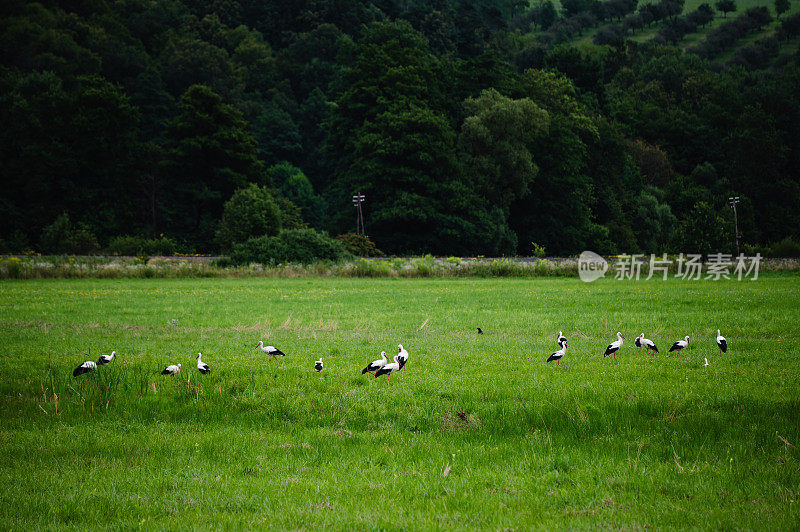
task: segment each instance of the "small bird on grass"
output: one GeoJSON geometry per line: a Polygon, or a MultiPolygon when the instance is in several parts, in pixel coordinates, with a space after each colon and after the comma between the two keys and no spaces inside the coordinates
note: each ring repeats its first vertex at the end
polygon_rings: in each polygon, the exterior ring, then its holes
{"type": "Polygon", "coordinates": [[[109,355],[101,355],[97,361],[97,365],[108,365],[115,357],[116,351],[111,351],[113,352],[109,355]]]}
{"type": "Polygon", "coordinates": [[[673,344],[669,350],[669,352],[677,351],[678,358],[680,358],[680,352],[684,349],[689,346],[689,336],[685,336],[684,340],[677,341],[673,344]]]}
{"type": "Polygon", "coordinates": [[[271,356],[271,360],[276,358],[278,356],[287,356],[283,352],[273,346],[264,346],[263,341],[259,341],[257,345],[261,351],[271,356]]]}
{"type": "Polygon", "coordinates": [[[177,375],[181,370],[181,364],[179,363],[180,364],[166,366],[164,370],[160,373],[163,375],[177,375]]]}
{"type": "Polygon", "coordinates": [[[719,348],[722,353],[726,353],[727,351],[727,342],[725,338],[720,334],[720,330],[718,329],[717,333],[716,342],[719,348]]]}
{"type": "Polygon", "coordinates": [[[319,360],[315,361],[314,368],[316,372],[321,372],[323,369],[323,362],[321,357],[319,360]]]}
{"type": "Polygon", "coordinates": [[[608,345],[604,354],[604,357],[613,354],[615,359],[615,353],[622,347],[623,343],[624,336],[619,332],[617,332],[618,341],[617,340],[608,345]]]}
{"type": "Polygon", "coordinates": [[[385,351],[382,351],[381,354],[382,359],[376,360],[367,365],[362,371],[362,374],[379,370],[385,366],[387,362],[387,357],[385,351]]]}
{"type": "Polygon", "coordinates": [[[389,376],[394,372],[400,370],[401,366],[398,360],[400,355],[394,355],[394,362],[387,364],[381,368],[376,371],[375,376],[376,378],[383,375],[387,375],[387,382],[389,382],[389,376]]]}
{"type": "Polygon", "coordinates": [[[399,369],[403,369],[408,360],[409,356],[408,351],[403,348],[402,344],[398,344],[398,351],[397,360],[399,364],[399,369]]]}
{"type": "Polygon", "coordinates": [[[477,330],[478,334],[484,334],[481,328],[479,327],[477,327],[477,330]]]}
{"type": "Polygon", "coordinates": [[[710,365],[707,359],[707,358],[704,357],[704,367],[706,367],[710,365]]]}
{"type": "Polygon", "coordinates": [[[658,349],[652,340],[644,338],[644,333],[641,333],[639,337],[638,336],[636,342],[637,347],[644,347],[648,352],[651,351],[658,353],[658,349]]]}
{"type": "Polygon", "coordinates": [[[74,377],[96,370],[97,364],[93,361],[86,361],[80,365],[73,370],[73,375],[74,377]]]}
{"type": "Polygon", "coordinates": [[[561,344],[561,349],[551,354],[547,361],[548,363],[552,361],[556,361],[558,366],[559,361],[565,356],[568,345],[566,341],[561,344]]]}
{"type": "Polygon", "coordinates": [[[197,367],[201,374],[208,374],[210,373],[210,369],[208,365],[202,361],[201,357],[201,353],[198,353],[197,357],[197,367]]]}

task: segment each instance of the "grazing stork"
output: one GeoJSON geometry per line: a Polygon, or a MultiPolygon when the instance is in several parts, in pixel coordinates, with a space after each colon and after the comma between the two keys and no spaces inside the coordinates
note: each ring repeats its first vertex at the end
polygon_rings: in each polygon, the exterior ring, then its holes
{"type": "Polygon", "coordinates": [[[689,336],[685,336],[684,340],[677,341],[673,344],[669,350],[669,352],[677,351],[677,355],[680,359],[680,352],[684,349],[689,346],[689,336]]]}
{"type": "Polygon", "coordinates": [[[548,363],[554,360],[558,363],[561,359],[565,356],[568,345],[566,341],[561,344],[561,349],[551,354],[547,361],[548,363]]]}
{"type": "Polygon", "coordinates": [[[208,374],[210,373],[210,369],[208,365],[201,360],[201,353],[198,353],[197,357],[197,367],[201,374],[208,374]]]}
{"type": "Polygon", "coordinates": [[[403,348],[402,344],[398,344],[398,353],[397,358],[399,365],[399,369],[403,369],[409,357],[409,353],[403,348]]]}
{"type": "Polygon", "coordinates": [[[321,357],[319,360],[315,361],[314,368],[316,372],[321,372],[323,369],[323,362],[321,357]]]}
{"type": "Polygon", "coordinates": [[[648,339],[644,338],[644,333],[642,333],[640,342],[643,347],[645,347],[648,352],[651,351],[658,353],[658,349],[653,341],[648,339]]]}
{"type": "Polygon", "coordinates": [[[107,365],[114,359],[116,351],[111,351],[113,352],[109,355],[101,355],[97,361],[97,365],[107,365]]]}
{"type": "Polygon", "coordinates": [[[263,341],[259,341],[257,345],[262,352],[266,353],[272,357],[271,360],[275,359],[278,356],[287,356],[283,352],[273,346],[264,346],[263,341]]]}
{"type": "Polygon", "coordinates": [[[181,370],[181,364],[179,363],[180,364],[166,366],[164,370],[160,373],[163,375],[177,375],[181,370]]]}
{"type": "Polygon", "coordinates": [[[375,376],[376,378],[383,375],[387,375],[387,383],[389,380],[389,376],[394,372],[400,370],[402,366],[401,366],[399,361],[400,355],[398,354],[393,357],[394,362],[386,364],[381,368],[376,371],[375,376]]]}
{"type": "Polygon", "coordinates": [[[727,342],[725,338],[720,334],[720,330],[718,329],[717,333],[716,342],[719,348],[723,354],[727,352],[727,342]]]}
{"type": "Polygon", "coordinates": [[[563,347],[563,343],[564,345],[567,341],[566,337],[563,336],[563,332],[561,331],[559,331],[558,335],[557,342],[560,347],[563,347]]]}
{"type": "Polygon", "coordinates": [[[708,362],[707,358],[704,357],[704,367],[706,367],[710,366],[709,362],[708,362]]]}
{"type": "Polygon", "coordinates": [[[604,354],[604,357],[613,354],[615,359],[615,353],[622,347],[623,343],[624,336],[619,332],[617,332],[617,340],[612,342],[608,345],[604,354]]]}
{"type": "Polygon", "coordinates": [[[387,362],[387,357],[385,351],[382,351],[381,354],[382,359],[376,360],[367,365],[362,371],[362,375],[366,373],[376,371],[385,366],[387,362]]]}
{"type": "Polygon", "coordinates": [[[73,370],[73,376],[76,377],[83,374],[88,373],[96,369],[97,365],[94,361],[86,361],[80,365],[73,370]]]}
{"type": "Polygon", "coordinates": [[[478,334],[484,334],[481,328],[479,327],[477,327],[477,330],[478,334]]]}

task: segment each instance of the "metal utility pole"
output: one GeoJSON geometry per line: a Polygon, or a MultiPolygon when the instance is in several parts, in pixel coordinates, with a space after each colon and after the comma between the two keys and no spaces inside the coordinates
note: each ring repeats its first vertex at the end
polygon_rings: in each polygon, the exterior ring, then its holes
{"type": "Polygon", "coordinates": [[[737,253],[737,257],[740,253],[739,248],[738,222],[738,216],[736,206],[740,201],[740,198],[738,197],[729,197],[728,201],[732,208],[733,208],[735,220],[735,238],[737,253]]]}
{"type": "Polygon", "coordinates": [[[363,216],[362,208],[362,204],[365,200],[365,196],[359,193],[353,196],[353,204],[356,208],[357,212],[357,229],[356,234],[365,235],[365,230],[363,216]]]}

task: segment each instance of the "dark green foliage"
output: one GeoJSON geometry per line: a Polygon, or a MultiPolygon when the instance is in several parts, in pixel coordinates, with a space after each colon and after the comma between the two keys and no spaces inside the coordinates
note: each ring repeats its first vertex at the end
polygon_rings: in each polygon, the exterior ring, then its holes
{"type": "Polygon", "coordinates": [[[374,257],[383,255],[383,252],[377,248],[373,242],[366,236],[352,233],[348,233],[337,236],[338,240],[342,242],[348,252],[349,253],[355,256],[362,257],[374,257]]]}
{"type": "Polygon", "coordinates": [[[176,252],[178,247],[176,242],[172,239],[162,236],[155,238],[148,238],[140,236],[131,236],[126,235],[114,237],[111,239],[106,249],[107,252],[114,255],[135,256],[142,254],[147,255],[171,255],[176,252]]]}
{"type": "Polygon", "coordinates": [[[782,14],[788,11],[791,5],[789,0],[774,0],[774,6],[776,14],[776,17],[779,21],[782,14]]]}
{"type": "Polygon", "coordinates": [[[341,242],[312,229],[295,229],[283,231],[276,236],[264,236],[250,239],[245,242],[235,245],[231,254],[231,259],[234,264],[260,263],[267,265],[272,265],[284,263],[311,263],[321,261],[337,261],[346,258],[348,254],[341,242]]]}
{"type": "Polygon", "coordinates": [[[72,224],[69,215],[65,212],[58,216],[53,223],[45,227],[42,234],[40,245],[42,252],[49,254],[88,254],[96,252],[99,248],[96,238],[84,223],[72,224]]]}
{"type": "Polygon", "coordinates": [[[277,235],[283,227],[283,223],[281,210],[270,191],[265,188],[255,184],[251,184],[245,188],[236,190],[230,199],[226,202],[216,235],[217,241],[225,252],[236,245],[254,237],[269,236],[277,235]]]}
{"type": "Polygon", "coordinates": [[[736,10],[736,5],[734,0],[717,0],[715,6],[717,10],[723,13],[723,18],[726,17],[727,13],[732,12],[736,10]]]}
{"type": "Polygon", "coordinates": [[[789,236],[782,240],[771,245],[769,249],[770,253],[770,256],[784,258],[795,258],[800,257],[800,242],[789,236]]]}
{"type": "MultiPolygon", "coordinates": [[[[672,45],[711,21],[715,13],[707,3],[684,15],[682,0],[663,0],[636,5],[634,0],[569,0],[560,17],[551,1],[478,0],[423,2],[279,2],[274,0],[31,2],[9,0],[0,9],[0,201],[0,241],[7,250],[20,251],[37,244],[56,213],[69,212],[103,243],[118,235],[163,235],[183,248],[210,253],[268,229],[236,228],[249,220],[223,218],[224,204],[240,189],[261,186],[279,212],[280,230],[310,226],[338,234],[354,229],[353,192],[367,194],[364,210],[367,232],[386,252],[497,255],[525,252],[533,241],[555,254],[577,253],[586,248],[612,253],[670,247],[667,209],[684,225],[696,203],[705,202],[724,219],[728,194],[741,195],[739,218],[744,243],[756,247],[783,240],[800,222],[800,72],[792,41],[800,32],[800,15],[787,15],[783,0],[774,3],[781,22],[773,36],[742,40],[771,22],[767,8],[753,8],[719,26],[688,55],[672,45]],[[651,43],[632,43],[625,38],[657,23],[659,31],[651,43]],[[568,42],[597,27],[592,44],[568,42]],[[643,203],[649,216],[646,230],[638,219],[643,203]]],[[[153,250],[145,237],[119,237],[113,248],[153,250]]]]}

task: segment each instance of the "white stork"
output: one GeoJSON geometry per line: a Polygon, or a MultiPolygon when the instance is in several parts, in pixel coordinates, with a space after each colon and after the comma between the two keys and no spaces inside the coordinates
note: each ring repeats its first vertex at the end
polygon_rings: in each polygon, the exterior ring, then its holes
{"type": "Polygon", "coordinates": [[[658,349],[652,340],[644,338],[644,333],[641,333],[639,337],[635,341],[635,345],[638,347],[644,347],[648,351],[652,351],[658,353],[658,349]]]}
{"type": "Polygon", "coordinates": [[[558,335],[557,342],[560,347],[563,347],[563,344],[567,342],[567,341],[566,337],[563,336],[563,332],[561,331],[559,331],[558,335]]]}
{"type": "Polygon", "coordinates": [[[685,336],[684,340],[677,341],[673,344],[669,350],[669,352],[677,351],[677,355],[680,359],[680,352],[684,349],[689,346],[689,336],[685,336]]]}
{"type": "Polygon", "coordinates": [[[97,365],[108,365],[115,357],[115,351],[111,351],[113,352],[109,355],[101,355],[97,361],[97,365]]]}
{"type": "Polygon", "coordinates": [[[393,372],[398,371],[401,367],[399,360],[400,354],[393,356],[394,361],[393,363],[389,363],[385,365],[381,368],[376,371],[375,376],[376,378],[382,375],[387,375],[387,382],[389,381],[389,377],[393,372]]]}
{"type": "Polygon", "coordinates": [[[181,370],[181,364],[179,363],[180,364],[166,366],[164,370],[160,373],[163,375],[177,375],[181,370]]]}
{"type": "Polygon", "coordinates": [[[718,346],[722,353],[726,353],[727,351],[727,342],[725,338],[720,334],[720,330],[718,329],[717,333],[716,342],[718,346]]]}
{"type": "Polygon", "coordinates": [[[73,376],[76,377],[83,374],[96,370],[97,364],[93,361],[86,361],[80,365],[73,370],[73,376]]]}
{"type": "Polygon", "coordinates": [[[399,364],[399,369],[403,369],[409,357],[409,353],[403,348],[402,344],[398,344],[398,351],[397,360],[399,364]]]}
{"type": "Polygon", "coordinates": [[[257,345],[261,351],[271,356],[271,360],[275,359],[275,357],[280,356],[287,356],[283,352],[273,346],[264,346],[263,341],[259,341],[257,345]]]}
{"type": "Polygon", "coordinates": [[[642,346],[642,340],[644,336],[644,333],[642,333],[637,337],[635,338],[634,343],[634,344],[637,348],[637,352],[642,346]]]}
{"type": "Polygon", "coordinates": [[[612,342],[608,345],[604,354],[604,358],[612,354],[616,357],[615,353],[622,347],[623,343],[624,336],[619,332],[617,332],[617,340],[612,342]]]}
{"type": "Polygon", "coordinates": [[[566,341],[561,344],[561,349],[551,354],[547,361],[548,363],[554,360],[558,363],[561,359],[565,356],[568,345],[566,341]]]}
{"type": "Polygon", "coordinates": [[[208,365],[202,361],[201,357],[201,353],[198,353],[197,357],[197,368],[200,372],[202,374],[208,374],[210,373],[210,369],[208,365]]]}
{"type": "Polygon", "coordinates": [[[323,362],[321,357],[319,360],[315,361],[315,363],[314,368],[316,372],[321,372],[323,369],[323,362]]]}
{"type": "Polygon", "coordinates": [[[710,366],[709,362],[708,362],[707,358],[704,357],[704,367],[706,367],[710,366]]]}
{"type": "Polygon", "coordinates": [[[362,374],[369,372],[377,371],[378,369],[382,368],[386,365],[387,361],[387,357],[385,351],[382,351],[381,354],[382,359],[376,360],[367,365],[362,371],[362,374]]]}

